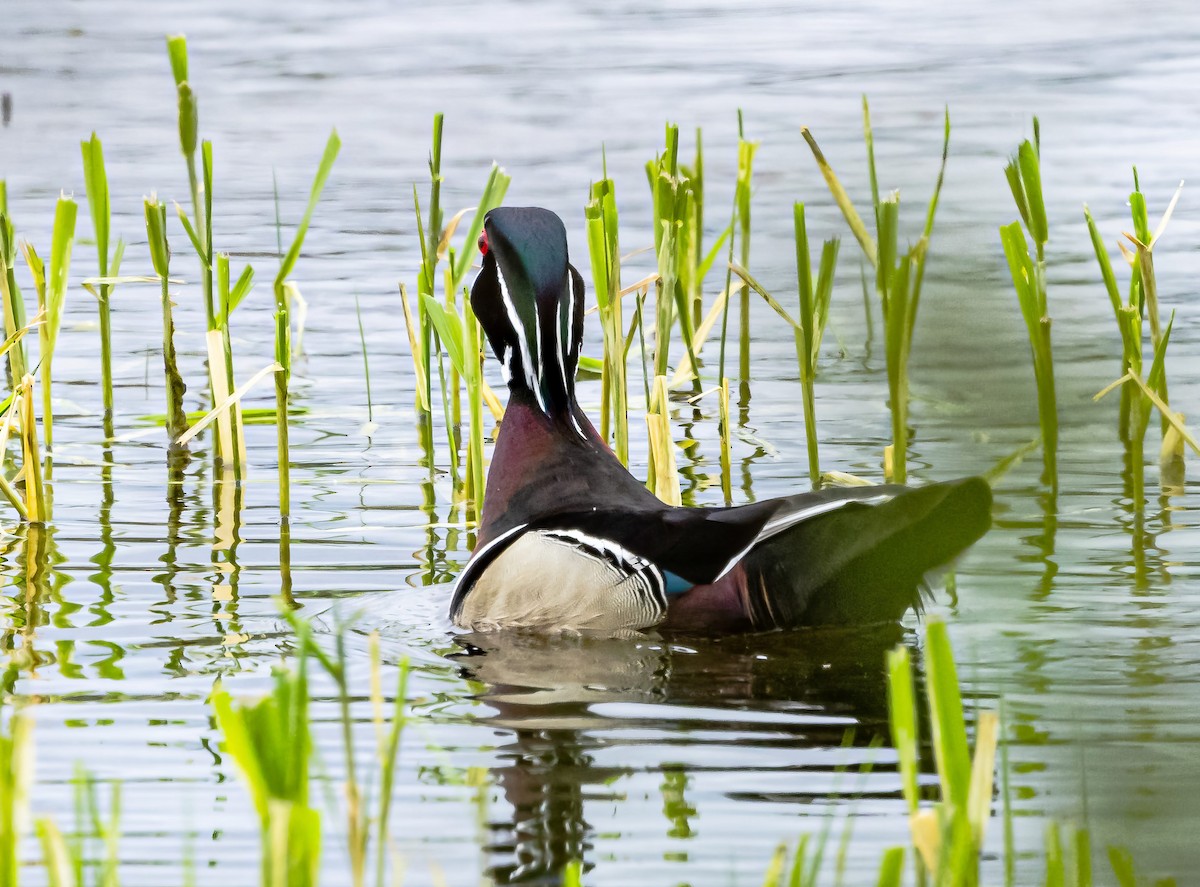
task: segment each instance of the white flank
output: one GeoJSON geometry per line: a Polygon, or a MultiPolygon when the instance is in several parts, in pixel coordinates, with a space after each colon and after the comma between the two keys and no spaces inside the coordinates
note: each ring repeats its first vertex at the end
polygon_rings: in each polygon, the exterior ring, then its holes
{"type": "Polygon", "coordinates": [[[522,523],[501,534],[473,552],[470,563],[459,576],[455,583],[452,599],[457,596],[460,587],[464,582],[473,583],[478,577],[474,576],[473,566],[477,565],[488,552],[510,537],[526,528],[528,524],[522,523]]]}
{"type": "Polygon", "coordinates": [[[578,543],[591,548],[614,555],[621,564],[629,570],[647,578],[651,584],[647,585],[647,590],[654,594],[661,602],[664,610],[666,606],[665,581],[663,574],[655,565],[613,541],[594,536],[575,529],[541,530],[545,536],[578,543]]]}

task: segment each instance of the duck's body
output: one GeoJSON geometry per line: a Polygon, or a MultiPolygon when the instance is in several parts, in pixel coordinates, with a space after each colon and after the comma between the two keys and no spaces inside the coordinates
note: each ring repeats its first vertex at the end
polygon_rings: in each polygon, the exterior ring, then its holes
{"type": "Polygon", "coordinates": [[[662,503],[618,461],[575,402],[574,377],[582,337],[583,283],[567,260],[565,232],[559,219],[547,210],[504,208],[489,212],[481,244],[485,263],[472,291],[472,304],[508,377],[511,394],[489,473],[478,544],[458,583],[450,610],[455,624],[472,629],[592,630],[608,632],[664,627],[709,632],[759,630],[799,625],[894,621],[919,602],[917,589],[924,573],[956,556],[990,526],[990,492],[980,478],[921,487],[860,487],[808,493],[731,508],[677,508],[662,503]]]}

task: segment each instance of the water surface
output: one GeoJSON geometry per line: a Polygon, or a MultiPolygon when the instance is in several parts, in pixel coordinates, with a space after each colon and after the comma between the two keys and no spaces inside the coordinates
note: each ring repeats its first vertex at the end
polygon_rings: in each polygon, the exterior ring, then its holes
{"type": "MultiPolygon", "coordinates": [[[[275,268],[274,180],[285,227],[297,222],[329,127],[345,142],[295,275],[311,308],[294,382],[294,594],[310,614],[365,609],[385,633],[388,658],[413,657],[416,727],[406,734],[393,821],[410,883],[551,879],[565,858],[583,857],[592,884],[757,883],[777,842],[853,821],[848,884],[870,878],[882,849],[908,834],[892,752],[867,746],[887,730],[881,652],[899,639],[919,647],[919,622],[879,637],[799,632],[717,641],[455,642],[444,619],[445,589],[473,542],[443,475],[422,467],[396,282],[416,280],[412,183],[424,193],[431,115],[446,111],[445,207],[471,206],[494,159],[514,176],[509,203],[548,205],[566,218],[576,261],[585,266],[581,206],[604,157],[617,184],[626,250],[650,244],[643,163],[660,147],[664,120],[704,129],[711,238],[722,225],[732,188],[737,108],[758,140],[752,270],[769,288],[792,293],[791,201],[807,202],[811,238],[846,233],[798,132],[809,125],[859,201],[866,196],[859,97],[871,96],[883,188],[899,188],[913,233],[935,176],[943,107],[949,106],[955,132],[913,355],[912,474],[919,481],[983,471],[1036,435],[1032,369],[996,230],[1016,217],[1001,166],[1039,113],[1051,229],[1050,282],[1062,418],[1062,495],[1045,497],[1035,455],[998,484],[995,529],[958,567],[956,597],[940,594],[931,608],[948,619],[970,700],[1007,699],[1021,850],[1039,846],[1042,815],[1068,817],[1133,850],[1143,872],[1185,876],[1199,866],[1200,727],[1195,717],[1200,653],[1200,529],[1193,478],[1163,496],[1151,466],[1143,520],[1128,498],[1114,401],[1090,401],[1118,372],[1119,341],[1081,219],[1089,202],[1115,255],[1135,162],[1154,214],[1196,169],[1200,12],[1193,5],[1096,2],[783,4],[456,2],[409,8],[385,2],[206,3],[202,11],[121,1],[6,5],[0,91],[13,94],[12,122],[0,131],[0,169],[20,233],[46,245],[58,190],[84,194],[77,142],[95,129],[105,141],[116,231],[131,241],[126,269],[147,271],[141,195],[186,198],[163,34],[188,33],[203,134],[216,144],[215,243],[258,268],[260,284],[234,319],[240,377],[272,360],[269,284],[275,268]],[[354,299],[366,316],[375,418],[369,425],[354,299]]],[[[260,692],[290,643],[275,614],[279,586],[273,428],[250,429],[250,475],[239,497],[213,483],[207,438],[195,446],[182,483],[168,487],[161,432],[139,418],[161,410],[158,291],[126,285],[115,294],[117,441],[103,445],[93,301],[73,288],[56,363],[55,528],[36,539],[14,531],[4,545],[5,644],[35,650],[36,667],[16,684],[17,696],[37,700],[38,809],[68,821],[74,762],[124,786],[124,882],[136,885],[176,884],[189,857],[199,884],[251,883],[258,863],[255,815],[218,744],[206,699],[218,677],[240,694],[260,692]],[[26,607],[29,549],[49,559],[37,606],[26,607]]],[[[825,464],[876,479],[889,432],[882,346],[863,321],[857,248],[847,236],[817,393],[825,464]]],[[[753,401],[736,451],[737,502],[781,493],[808,483],[791,334],[756,305],[753,401]]],[[[1175,406],[1198,416],[1197,202],[1186,191],[1156,258],[1163,304],[1177,315],[1169,362],[1175,406]]],[[[677,415],[679,430],[698,439],[683,467],[691,502],[717,503],[715,403],[677,415]]],[[[179,292],[179,341],[192,409],[203,406],[201,296],[190,284],[179,292]]],[[[324,686],[317,713],[323,768],[336,780],[340,764],[334,707],[324,686]]],[[[326,883],[347,883],[337,840],[329,840],[326,883]]],[[[78,244],[74,280],[95,271],[91,244],[78,244]]],[[[176,230],[177,273],[195,275],[176,230]]],[[[629,281],[651,267],[645,253],[628,263],[629,281]]],[[[365,641],[356,636],[352,652],[365,682],[365,641]]]]}

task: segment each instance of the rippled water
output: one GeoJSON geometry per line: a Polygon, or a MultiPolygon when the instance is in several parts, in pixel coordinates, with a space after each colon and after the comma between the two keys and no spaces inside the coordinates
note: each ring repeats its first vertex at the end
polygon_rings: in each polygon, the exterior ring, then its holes
{"type": "MultiPolygon", "coordinates": [[[[473,656],[447,632],[444,587],[471,547],[445,480],[421,467],[412,402],[412,372],[394,284],[416,278],[411,183],[424,186],[431,114],[446,111],[446,207],[470,206],[494,158],[514,176],[508,202],[548,205],[566,218],[577,263],[585,265],[581,207],[604,154],[618,184],[625,248],[650,243],[643,165],[661,143],[663,120],[704,127],[712,223],[719,224],[731,190],[738,107],[759,151],[752,270],[781,294],[793,287],[790,201],[809,201],[810,237],[844,232],[798,130],[809,125],[857,198],[865,193],[858,96],[871,96],[883,187],[900,187],[913,226],[935,175],[943,104],[955,129],[913,359],[913,472],[918,481],[985,470],[1035,435],[1032,372],[996,229],[1015,218],[1002,163],[1040,114],[1051,229],[1050,276],[1062,418],[1062,493],[1055,504],[1042,497],[1037,458],[1012,470],[997,487],[996,528],[959,566],[955,599],[940,594],[970,697],[1008,700],[1021,849],[1037,848],[1044,813],[1091,824],[1097,841],[1129,845],[1144,872],[1185,876],[1200,866],[1194,836],[1200,824],[1200,607],[1200,533],[1194,480],[1161,497],[1152,467],[1144,523],[1135,520],[1124,481],[1114,399],[1093,405],[1090,397],[1118,373],[1118,338],[1081,219],[1087,200],[1115,252],[1135,161],[1154,214],[1196,166],[1200,11],[1190,3],[921,3],[781,4],[461,2],[409,7],[381,2],[208,3],[196,10],[124,2],[5,4],[0,91],[12,94],[12,121],[0,131],[0,165],[19,232],[45,245],[59,188],[84,194],[77,142],[95,128],[105,141],[117,233],[131,239],[127,270],[147,269],[140,196],[186,196],[163,33],[188,32],[203,135],[216,143],[216,245],[256,264],[261,283],[235,318],[235,348],[242,377],[272,360],[268,279],[275,269],[274,175],[285,227],[297,221],[328,127],[337,126],[345,144],[295,274],[312,309],[295,378],[293,565],[296,596],[310,613],[363,610],[386,633],[388,657],[413,656],[416,726],[405,737],[394,830],[412,882],[535,879],[582,855],[596,884],[757,883],[776,842],[854,817],[848,883],[862,883],[907,828],[891,751],[866,747],[886,727],[881,655],[896,637],[789,633],[694,644],[492,642],[473,656]],[[375,426],[370,429],[353,299],[366,315],[375,426]],[[839,771],[874,760],[870,777],[839,771]]],[[[57,358],[56,527],[43,539],[10,536],[4,546],[6,645],[32,644],[38,665],[15,689],[37,702],[38,809],[68,821],[73,763],[125,785],[123,877],[128,884],[176,884],[190,856],[200,884],[252,882],[257,858],[257,823],[217,739],[205,700],[219,675],[240,694],[261,691],[287,642],[272,601],[279,587],[273,429],[250,429],[251,475],[238,501],[215,491],[203,440],[181,486],[168,490],[161,432],[139,418],[161,410],[156,290],[125,285],[115,295],[117,442],[102,445],[93,302],[74,288],[57,358]],[[53,566],[39,606],[25,608],[26,551],[43,545],[53,566]]],[[[818,390],[823,457],[829,466],[877,478],[888,426],[882,347],[863,323],[855,246],[847,237],[818,390]]],[[[737,447],[740,502],[805,486],[806,466],[791,337],[764,309],[757,316],[749,431],[737,447]]],[[[1169,360],[1175,406],[1198,416],[1197,202],[1187,190],[1155,258],[1163,304],[1178,312],[1169,360]]],[[[699,441],[684,472],[693,502],[715,503],[716,424],[708,408],[677,419],[699,441]]],[[[203,326],[196,289],[183,287],[177,322],[191,409],[202,406],[203,326]]],[[[318,729],[326,771],[339,771],[333,705],[320,703],[318,729]]],[[[91,245],[78,245],[74,279],[94,272],[91,245]]],[[[327,883],[347,880],[331,841],[327,883]]],[[[194,273],[176,231],[179,274],[194,273]]],[[[354,663],[365,677],[365,642],[354,640],[354,663]]]]}

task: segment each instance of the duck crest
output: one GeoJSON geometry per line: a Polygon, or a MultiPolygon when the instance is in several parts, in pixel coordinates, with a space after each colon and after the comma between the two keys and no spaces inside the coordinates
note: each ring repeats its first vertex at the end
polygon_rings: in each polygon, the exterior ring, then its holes
{"type": "Polygon", "coordinates": [[[542,413],[565,420],[581,437],[585,434],[575,415],[574,378],[582,345],[584,284],[580,273],[569,264],[565,229],[559,217],[546,209],[501,207],[486,214],[480,245],[484,264],[470,294],[472,305],[511,389],[529,391],[542,413]]]}

